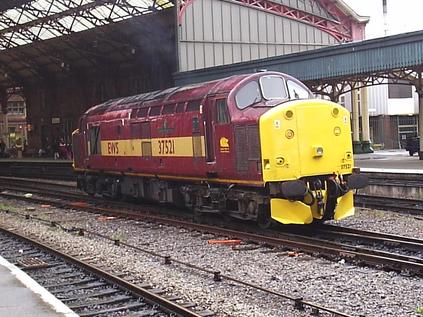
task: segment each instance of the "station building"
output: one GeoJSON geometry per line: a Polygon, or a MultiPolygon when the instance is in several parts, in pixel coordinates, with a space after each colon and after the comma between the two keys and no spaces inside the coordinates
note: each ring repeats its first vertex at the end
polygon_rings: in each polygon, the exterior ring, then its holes
{"type": "Polygon", "coordinates": [[[9,97],[7,104],[7,113],[0,113],[0,134],[1,138],[5,144],[7,149],[18,149],[23,150],[25,145],[27,141],[27,131],[26,110],[26,106],[24,98],[18,94],[14,94],[9,97]]]}
{"type": "Polygon", "coordinates": [[[0,69],[0,83],[3,108],[7,98],[6,89],[17,86],[22,87],[27,106],[28,138],[29,151],[36,154],[40,148],[45,148],[58,138],[63,138],[69,143],[72,131],[78,127],[78,118],[88,108],[109,99],[170,87],[175,84],[174,75],[178,73],[295,53],[363,39],[368,18],[357,14],[341,0],[281,0],[267,1],[235,0],[231,1],[211,0],[152,1],[149,5],[137,0],[118,2],[112,7],[104,1],[91,1],[76,7],[55,7],[55,14],[39,8],[41,0],[31,1],[21,0],[21,5],[11,1],[0,5],[0,11],[9,25],[1,25],[1,31],[4,36],[0,44],[0,63],[7,66],[0,69]],[[22,24],[15,18],[24,2],[28,21],[22,24]],[[72,19],[76,22],[63,25],[63,21],[72,19]]]}
{"type": "MultiPolygon", "coordinates": [[[[418,96],[415,92],[415,87],[408,84],[397,84],[391,83],[387,80],[383,80],[384,85],[367,87],[368,93],[367,100],[369,107],[370,133],[370,139],[372,144],[375,149],[401,149],[405,147],[407,138],[418,136],[419,130],[418,124],[419,118],[419,114],[418,96]]],[[[351,111],[351,92],[340,96],[339,103],[351,111]]],[[[359,107],[361,111],[361,102],[363,89],[356,91],[359,107]]]]}

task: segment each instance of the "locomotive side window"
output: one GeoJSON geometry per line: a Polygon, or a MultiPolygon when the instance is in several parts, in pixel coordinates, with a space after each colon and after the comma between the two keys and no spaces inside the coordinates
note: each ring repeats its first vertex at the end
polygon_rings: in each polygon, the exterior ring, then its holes
{"type": "Polygon", "coordinates": [[[235,97],[237,106],[240,109],[244,109],[249,106],[261,101],[262,99],[260,91],[259,84],[255,81],[253,81],[248,83],[239,90],[235,97]]]}
{"type": "Polygon", "coordinates": [[[137,117],[139,118],[141,117],[145,117],[147,116],[148,110],[150,108],[140,108],[137,113],[137,117]]]}
{"type": "Polygon", "coordinates": [[[161,110],[161,106],[154,106],[156,107],[151,107],[150,109],[149,116],[155,116],[160,115],[161,110]]]}
{"type": "Polygon", "coordinates": [[[311,98],[310,93],[310,92],[303,87],[301,86],[297,83],[290,80],[288,80],[287,83],[290,99],[307,99],[311,98]]]}
{"type": "Polygon", "coordinates": [[[200,110],[201,100],[196,100],[188,102],[186,110],[186,112],[198,111],[200,110]]]}
{"type": "Polygon", "coordinates": [[[132,109],[130,116],[131,119],[133,119],[137,117],[137,113],[139,109],[132,109]]]}
{"type": "Polygon", "coordinates": [[[288,98],[288,94],[286,89],[285,82],[283,78],[278,76],[264,76],[260,78],[260,81],[263,97],[268,100],[277,99],[286,99],[288,98]]]}
{"type": "Polygon", "coordinates": [[[183,113],[185,109],[185,103],[181,102],[183,103],[178,103],[176,107],[176,113],[183,113]]]}
{"type": "Polygon", "coordinates": [[[101,154],[101,148],[100,131],[100,127],[98,126],[93,126],[89,128],[89,151],[90,155],[96,155],[101,154]]]}
{"type": "Polygon", "coordinates": [[[226,99],[218,99],[220,100],[216,100],[217,119],[217,123],[220,124],[225,124],[230,122],[229,115],[226,102],[226,99]]]}
{"type": "Polygon", "coordinates": [[[163,107],[162,114],[173,114],[175,109],[175,104],[168,104],[170,105],[166,105],[163,107]]]}

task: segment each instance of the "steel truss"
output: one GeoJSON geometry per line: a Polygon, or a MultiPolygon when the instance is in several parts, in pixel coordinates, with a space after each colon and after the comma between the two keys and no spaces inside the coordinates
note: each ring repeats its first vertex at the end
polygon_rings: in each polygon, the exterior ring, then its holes
{"type": "Polygon", "coordinates": [[[9,10],[0,15],[0,50],[19,46],[51,38],[69,34],[101,26],[150,13],[172,7],[173,3],[167,0],[34,0],[24,4],[20,7],[9,10]]]}
{"type": "Polygon", "coordinates": [[[405,68],[371,73],[347,77],[343,77],[327,79],[323,79],[308,81],[303,81],[314,93],[328,97],[333,101],[338,102],[341,95],[361,88],[366,87],[386,84],[390,83],[404,85],[415,85],[418,92],[423,90],[423,86],[420,79],[421,75],[423,72],[423,67],[417,67],[413,68],[405,68]]]}

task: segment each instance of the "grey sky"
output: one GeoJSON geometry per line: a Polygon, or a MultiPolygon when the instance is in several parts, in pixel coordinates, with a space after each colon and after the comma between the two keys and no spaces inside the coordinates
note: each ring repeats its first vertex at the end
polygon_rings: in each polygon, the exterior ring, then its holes
{"type": "MultiPolygon", "coordinates": [[[[387,22],[388,35],[414,31],[423,30],[423,21],[422,17],[423,7],[423,0],[387,0],[388,8],[388,17],[387,22]]],[[[370,21],[366,28],[366,37],[371,38],[383,36],[385,28],[384,23],[382,7],[382,0],[344,0],[351,8],[355,10],[358,14],[371,17],[370,21]]]]}

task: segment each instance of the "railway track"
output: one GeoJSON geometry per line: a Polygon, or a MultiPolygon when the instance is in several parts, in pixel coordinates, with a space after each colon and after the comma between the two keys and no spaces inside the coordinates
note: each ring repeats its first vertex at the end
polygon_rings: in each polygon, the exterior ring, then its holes
{"type": "Polygon", "coordinates": [[[423,200],[402,199],[400,198],[382,197],[356,194],[355,197],[355,204],[361,207],[373,209],[377,209],[390,211],[406,213],[417,215],[423,215],[423,200]]]}
{"type": "Polygon", "coordinates": [[[118,274],[114,274],[77,258],[45,244],[7,229],[0,227],[0,255],[19,267],[81,317],[122,316],[136,314],[140,316],[164,316],[199,317],[214,316],[210,311],[196,311],[187,307],[196,307],[191,303],[185,303],[179,304],[175,301],[179,298],[167,298],[157,295],[164,291],[148,288],[148,285],[142,285],[129,281],[118,274]]]}
{"type": "MultiPolygon", "coordinates": [[[[23,213],[10,211],[6,211],[7,213],[33,221],[39,221],[45,224],[49,227],[53,226],[62,229],[66,232],[73,234],[77,234],[81,236],[91,237],[95,237],[107,240],[117,246],[130,249],[141,254],[146,253],[151,256],[161,258],[166,266],[167,265],[176,264],[207,275],[215,282],[222,282],[226,281],[231,284],[235,283],[247,288],[249,288],[291,301],[293,302],[294,307],[300,311],[308,309],[312,315],[319,315],[326,316],[326,312],[331,316],[336,316],[353,317],[350,315],[304,299],[296,294],[291,295],[286,293],[282,293],[278,291],[261,286],[248,281],[241,280],[228,275],[223,274],[219,271],[211,269],[209,266],[206,268],[197,266],[191,263],[172,258],[164,251],[153,252],[149,249],[141,246],[133,245],[124,242],[117,239],[113,236],[107,236],[103,234],[83,228],[72,227],[68,228],[56,221],[50,221],[23,213]]],[[[201,315],[205,317],[209,315],[201,315]]]]}
{"type": "MultiPolygon", "coordinates": [[[[338,259],[342,258],[351,262],[370,265],[398,271],[407,271],[414,274],[423,275],[423,260],[420,256],[423,252],[423,240],[412,239],[404,237],[350,229],[332,226],[323,226],[310,228],[293,226],[283,227],[283,231],[260,231],[256,228],[251,226],[246,228],[235,224],[228,229],[214,225],[204,225],[189,221],[190,216],[185,216],[185,219],[158,215],[153,213],[157,206],[140,207],[133,204],[124,204],[107,201],[107,207],[104,207],[104,200],[98,200],[82,195],[66,193],[59,191],[53,193],[51,191],[47,194],[58,198],[57,202],[38,197],[32,197],[36,202],[43,203],[57,204],[62,207],[66,205],[63,200],[67,199],[73,201],[77,199],[87,201],[83,204],[67,203],[68,207],[75,208],[119,216],[151,220],[168,224],[235,238],[278,247],[284,247],[296,249],[312,254],[318,254],[328,257],[338,259]],[[363,246],[362,241],[367,241],[367,245],[363,246]],[[349,242],[345,241],[348,236],[349,242]]],[[[19,196],[2,193],[3,196],[19,198],[19,196]]],[[[14,190],[28,191],[21,188],[16,188],[14,190]]]]}

